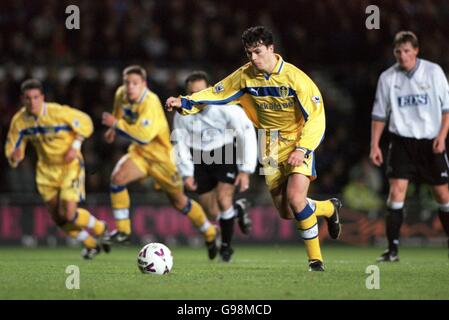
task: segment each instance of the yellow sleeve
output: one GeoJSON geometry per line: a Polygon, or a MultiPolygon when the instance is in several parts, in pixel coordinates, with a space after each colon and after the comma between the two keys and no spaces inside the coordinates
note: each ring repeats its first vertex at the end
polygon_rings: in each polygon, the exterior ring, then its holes
{"type": "Polygon", "coordinates": [[[215,104],[215,105],[235,103],[235,100],[241,97],[244,93],[244,88],[242,88],[242,83],[241,79],[242,77],[243,67],[241,67],[223,80],[214,85],[214,86],[193,94],[190,96],[181,96],[182,108],[180,111],[183,115],[196,113],[200,111],[200,107],[197,105],[202,105],[215,104]]]}
{"type": "Polygon", "coordinates": [[[305,75],[297,77],[294,85],[299,104],[304,120],[304,125],[295,146],[307,149],[306,155],[316,149],[323,139],[325,130],[325,115],[323,102],[321,94],[318,88],[312,80],[305,75]]]}
{"type": "Polygon", "coordinates": [[[92,121],[89,115],[77,109],[66,106],[62,106],[62,109],[58,116],[61,117],[63,122],[67,124],[76,134],[81,136],[84,138],[89,138],[92,134],[94,129],[92,121]]]}
{"type": "Polygon", "coordinates": [[[122,98],[123,92],[123,87],[119,87],[116,92],[115,94],[113,108],[112,115],[117,119],[121,119],[123,116],[123,112],[121,108],[120,107],[120,103],[122,98]]]}
{"type": "Polygon", "coordinates": [[[162,105],[157,97],[152,97],[149,102],[144,104],[139,111],[139,115],[136,121],[132,124],[128,123],[123,119],[118,120],[116,127],[117,133],[131,140],[140,144],[148,144],[160,131],[165,121],[161,121],[160,116],[165,116],[163,112],[157,113],[156,107],[162,109],[162,105]]]}
{"type": "Polygon", "coordinates": [[[24,131],[20,129],[18,121],[15,116],[11,122],[9,130],[7,136],[5,147],[5,155],[8,160],[10,166],[14,168],[17,167],[18,163],[11,161],[11,157],[13,153],[16,148],[20,148],[23,160],[27,143],[27,139],[24,131]]]}

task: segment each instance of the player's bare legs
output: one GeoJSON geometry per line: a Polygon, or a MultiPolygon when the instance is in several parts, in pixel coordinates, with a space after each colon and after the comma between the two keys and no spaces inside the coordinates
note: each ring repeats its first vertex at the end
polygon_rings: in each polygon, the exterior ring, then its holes
{"type": "Polygon", "coordinates": [[[219,217],[220,211],[217,200],[217,194],[216,189],[214,189],[210,191],[199,195],[199,202],[205,211],[209,220],[213,220],[215,221],[219,217]]]}
{"type": "Polygon", "coordinates": [[[61,226],[65,224],[67,220],[66,219],[64,215],[60,215],[59,212],[59,200],[57,195],[50,200],[46,202],[45,202],[48,212],[49,212],[52,219],[56,225],[61,227],[61,226]]]}
{"type": "Polygon", "coordinates": [[[385,218],[386,233],[388,241],[388,249],[376,260],[379,262],[392,262],[399,261],[398,250],[400,231],[403,220],[403,210],[409,181],[406,179],[389,179],[390,188],[387,203],[387,214],[385,218]]]}
{"type": "Polygon", "coordinates": [[[180,190],[176,192],[166,192],[169,200],[173,207],[183,214],[187,216],[194,226],[203,234],[207,247],[208,247],[209,257],[211,259],[215,258],[216,254],[217,254],[216,241],[217,232],[215,226],[211,224],[207,218],[205,213],[202,207],[194,200],[189,198],[180,190]]]}
{"type": "Polygon", "coordinates": [[[249,232],[251,225],[251,221],[248,216],[247,209],[248,205],[246,199],[239,199],[234,205],[234,195],[236,187],[232,184],[223,182],[218,182],[216,187],[212,190],[206,193],[199,195],[199,202],[206,212],[209,219],[218,220],[220,225],[222,244],[220,250],[220,254],[223,261],[229,262],[234,251],[231,246],[231,243],[234,232],[234,221],[237,217],[242,232],[246,234],[249,232]]]}
{"type": "Polygon", "coordinates": [[[221,233],[221,239],[222,241],[220,249],[220,254],[222,261],[227,262],[231,261],[231,258],[234,252],[231,246],[231,243],[234,232],[234,221],[237,214],[233,199],[235,190],[235,186],[233,184],[221,182],[218,182],[217,187],[216,185],[217,202],[219,209],[219,222],[221,233]]]}
{"type": "Polygon", "coordinates": [[[287,181],[270,191],[273,202],[281,218],[284,219],[290,220],[294,219],[294,215],[291,208],[288,203],[286,194],[287,186],[287,181]]]}
{"type": "Polygon", "coordinates": [[[130,199],[127,186],[130,183],[146,177],[146,175],[132,160],[128,155],[124,155],[117,163],[111,175],[111,202],[114,216],[116,223],[117,230],[114,230],[111,235],[112,240],[118,242],[123,242],[128,241],[131,233],[131,224],[129,216],[130,199]]]}
{"type": "MultiPolygon", "coordinates": [[[[107,231],[105,223],[98,220],[86,210],[77,208],[77,202],[71,201],[60,200],[58,196],[56,196],[46,203],[46,205],[53,221],[59,227],[69,236],[83,243],[85,247],[82,254],[83,258],[90,259],[98,253],[99,253],[99,248],[96,239],[90,235],[84,228],[90,228],[98,236],[102,236],[107,231]]],[[[109,246],[103,246],[106,252],[109,252],[109,246]]]]}
{"type": "MultiPolygon", "coordinates": [[[[449,192],[448,184],[442,184],[444,185],[440,185],[432,186],[432,190],[435,198],[439,205],[439,210],[438,215],[444,230],[448,238],[449,238],[449,192]]],[[[448,240],[448,248],[449,246],[449,239],[448,240]]]]}
{"type": "Polygon", "coordinates": [[[318,227],[317,218],[311,204],[307,199],[307,195],[310,183],[309,178],[303,174],[293,173],[288,178],[288,180],[285,194],[288,204],[292,211],[297,222],[298,229],[304,241],[306,248],[309,261],[310,270],[324,270],[322,262],[323,260],[321,253],[318,235],[318,227]]]}
{"type": "Polygon", "coordinates": [[[277,208],[281,218],[290,220],[295,219],[299,231],[305,243],[308,257],[311,264],[320,264],[319,269],[324,270],[322,267],[322,258],[319,244],[317,219],[315,214],[307,199],[307,194],[310,183],[309,178],[301,174],[294,173],[289,176],[288,180],[278,187],[270,191],[275,207],[277,208]]]}

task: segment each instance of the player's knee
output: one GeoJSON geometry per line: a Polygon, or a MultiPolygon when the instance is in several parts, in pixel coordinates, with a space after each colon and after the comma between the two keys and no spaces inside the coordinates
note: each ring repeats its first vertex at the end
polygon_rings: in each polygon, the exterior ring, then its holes
{"type": "Polygon", "coordinates": [[[68,206],[61,206],[58,211],[58,218],[64,221],[73,221],[76,217],[76,208],[72,208],[68,206]]]}
{"type": "Polygon", "coordinates": [[[182,194],[171,195],[170,194],[169,199],[172,205],[176,210],[180,211],[184,211],[187,206],[189,203],[188,199],[185,195],[181,193],[182,194]]]}
{"type": "Polygon", "coordinates": [[[389,198],[393,201],[403,201],[405,198],[405,196],[407,189],[406,187],[399,185],[392,185],[390,189],[390,194],[389,198]]]}
{"type": "Polygon", "coordinates": [[[113,174],[111,178],[111,184],[118,186],[126,185],[126,179],[125,175],[119,174],[113,174]]]}
{"type": "Polygon", "coordinates": [[[217,200],[218,206],[221,212],[226,210],[230,208],[232,205],[232,197],[226,194],[219,194],[217,198],[217,200]]]}
{"type": "Polygon", "coordinates": [[[62,227],[63,225],[67,223],[67,218],[66,220],[65,216],[61,215],[58,210],[54,210],[56,211],[51,212],[51,217],[53,221],[58,227],[62,227]]]}
{"type": "Polygon", "coordinates": [[[306,198],[302,197],[302,196],[292,192],[287,194],[287,200],[290,207],[295,211],[299,211],[303,209],[307,204],[307,202],[306,198]]]}
{"type": "Polygon", "coordinates": [[[436,201],[440,204],[445,204],[449,202],[449,190],[439,190],[435,192],[434,191],[434,196],[436,201]]]}

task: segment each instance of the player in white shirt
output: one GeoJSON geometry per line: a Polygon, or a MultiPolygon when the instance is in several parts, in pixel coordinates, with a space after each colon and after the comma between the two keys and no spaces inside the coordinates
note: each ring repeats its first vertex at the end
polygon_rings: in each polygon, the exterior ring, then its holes
{"type": "Polygon", "coordinates": [[[389,247],[379,258],[378,262],[399,261],[398,249],[400,229],[403,219],[403,208],[409,181],[413,179],[420,183],[425,183],[431,186],[436,200],[439,205],[439,217],[445,231],[449,238],[449,216],[448,161],[445,145],[446,138],[449,128],[449,86],[444,73],[439,65],[422,59],[417,58],[419,47],[418,40],[415,34],[409,31],[401,31],[395,35],[393,52],[397,63],[382,73],[379,79],[372,114],[371,146],[370,158],[377,167],[383,164],[383,156],[379,144],[382,133],[388,120],[388,129],[392,138],[388,149],[386,174],[389,179],[390,188],[387,202],[388,212],[386,216],[386,231],[389,247]]]}
{"type": "MultiPolygon", "coordinates": [[[[178,170],[183,178],[185,190],[198,193],[200,203],[208,215],[209,219],[219,219],[222,240],[220,250],[221,259],[225,262],[229,262],[234,251],[231,246],[231,242],[234,231],[234,219],[238,219],[240,228],[244,234],[248,234],[251,226],[251,221],[248,215],[248,201],[241,199],[234,202],[235,187],[239,185],[239,192],[248,190],[250,174],[254,173],[257,163],[257,140],[254,127],[241,107],[237,105],[230,105],[226,108],[210,105],[197,114],[185,116],[176,113],[174,117],[174,129],[172,135],[178,170]]],[[[189,75],[185,82],[187,93],[191,94],[209,87],[209,81],[206,73],[198,71],[189,75]]],[[[214,259],[216,250],[210,248],[209,258],[214,259]]]]}

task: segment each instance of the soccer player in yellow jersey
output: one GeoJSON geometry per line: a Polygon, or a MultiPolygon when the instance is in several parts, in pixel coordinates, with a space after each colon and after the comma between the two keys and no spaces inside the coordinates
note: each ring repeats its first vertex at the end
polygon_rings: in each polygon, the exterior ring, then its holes
{"type": "Polygon", "coordinates": [[[106,140],[109,144],[114,141],[116,134],[122,135],[131,141],[127,154],[120,159],[113,171],[111,178],[111,199],[114,216],[116,220],[117,229],[111,233],[111,240],[118,243],[128,241],[131,233],[131,224],[129,214],[130,200],[126,186],[132,182],[149,176],[153,177],[160,187],[167,195],[172,205],[179,211],[188,217],[204,236],[206,244],[208,248],[209,258],[213,259],[217,253],[216,240],[216,228],[208,220],[201,206],[195,201],[184,195],[182,179],[177,171],[173,157],[172,146],[170,139],[170,130],[159,97],[147,88],[146,72],[141,66],[129,66],[123,70],[123,85],[117,89],[114,102],[113,113],[103,113],[103,124],[109,127],[105,135],[106,140]]]}
{"type": "Polygon", "coordinates": [[[103,249],[108,253],[111,247],[104,243],[99,244],[97,240],[87,232],[86,228],[90,229],[96,237],[102,238],[107,236],[107,225],[102,221],[98,220],[86,210],[78,207],[78,202],[85,199],[84,176],[84,163],[81,151],[81,143],[93,133],[92,121],[88,115],[76,109],[55,103],[45,102],[42,84],[38,80],[30,79],[23,82],[21,86],[22,97],[24,105],[13,117],[9,129],[5,151],[6,156],[11,166],[15,168],[23,160],[27,143],[31,143],[36,150],[38,158],[36,170],[36,178],[37,188],[50,213],[53,220],[66,234],[81,241],[85,245],[81,256],[86,259],[91,259],[103,249]]]}
{"type": "Polygon", "coordinates": [[[307,194],[310,182],[316,178],[315,163],[315,150],[323,139],[325,128],[325,115],[321,94],[314,82],[303,72],[296,67],[284,61],[280,55],[274,53],[273,38],[272,33],[262,26],[251,27],[243,33],[242,40],[249,62],[212,87],[185,97],[171,97],[166,100],[166,107],[170,111],[174,108],[183,114],[190,114],[198,112],[202,105],[235,103],[237,99],[257,128],[266,130],[265,148],[262,152],[265,176],[274,204],[283,219],[294,219],[306,246],[310,271],[324,271],[324,266],[318,236],[317,216],[323,216],[327,219],[329,235],[334,239],[338,238],[341,230],[338,213],[342,203],[336,198],[324,201],[317,201],[307,198],[307,194]]]}

